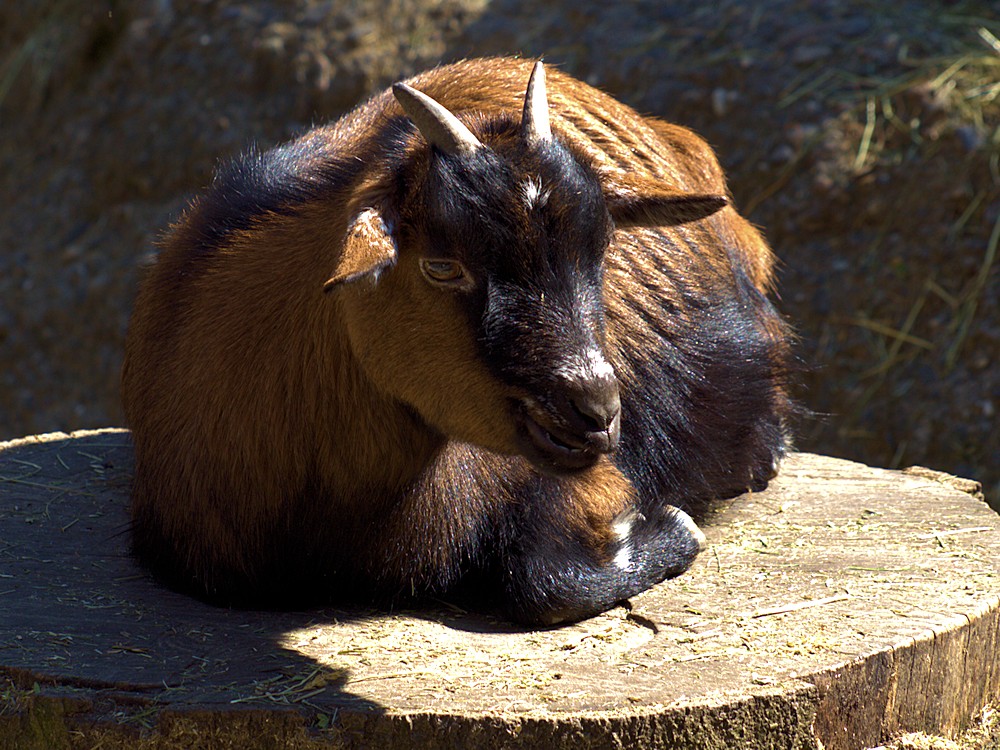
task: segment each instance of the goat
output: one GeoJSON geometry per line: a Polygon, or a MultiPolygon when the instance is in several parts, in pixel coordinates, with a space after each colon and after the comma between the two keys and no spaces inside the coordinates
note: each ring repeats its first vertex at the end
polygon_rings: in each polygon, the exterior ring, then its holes
{"type": "Polygon", "coordinates": [[[689,568],[705,539],[685,508],[766,486],[784,452],[790,333],[770,303],[774,259],[762,236],[731,207],[722,171],[708,144],[685,128],[647,117],[566,74],[519,59],[467,60],[431,70],[379,94],[338,120],[264,153],[252,149],[223,168],[162,240],[159,258],[140,286],[127,337],[122,376],[123,405],[136,449],[132,509],[134,554],[163,581],[212,601],[243,606],[284,606],[306,602],[474,593],[504,616],[523,623],[549,624],[589,617],[689,568]]]}

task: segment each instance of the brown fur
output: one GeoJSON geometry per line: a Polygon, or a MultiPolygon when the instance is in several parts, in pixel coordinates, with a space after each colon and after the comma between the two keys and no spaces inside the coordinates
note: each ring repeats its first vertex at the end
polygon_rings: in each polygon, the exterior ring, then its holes
{"type": "MultiPolygon", "coordinates": [[[[133,508],[139,551],[152,565],[164,545],[164,568],[182,567],[209,594],[241,575],[251,582],[283,563],[275,558],[306,528],[337,528],[338,555],[352,557],[374,577],[417,588],[440,570],[472,556],[481,525],[505,505],[520,503],[535,471],[520,457],[506,403],[518,394],[498,382],[477,358],[476,345],[451,302],[424,282],[411,252],[374,284],[359,275],[393,255],[392,241],[366,209],[379,210],[398,187],[380,166],[377,131],[403,111],[386,92],[334,123],[304,137],[312,155],[300,170],[317,174],[337,155],[354,154],[362,168],[324,201],[307,201],[288,212],[270,212],[233,231],[210,253],[198,248],[206,207],[197,201],[164,238],[158,262],[141,285],[128,336],[123,374],[123,401],[137,450],[133,508]],[[473,453],[493,468],[493,477],[463,472],[473,453]],[[448,497],[436,495],[434,477],[443,471],[458,488],[448,497]]],[[[706,142],[682,127],[647,117],[554,69],[548,80],[552,132],[594,167],[609,198],[628,197],[652,183],[673,191],[726,195],[723,173],[706,142]]],[[[620,228],[606,257],[607,354],[623,382],[629,378],[623,350],[642,350],[652,333],[639,323],[637,308],[659,317],[665,305],[682,320],[686,309],[680,288],[664,278],[654,230],[620,228]]],[[[697,267],[676,266],[681,281],[706,293],[731,284],[732,268],[740,265],[763,295],[773,285],[773,256],[758,232],[729,206],[710,219],[673,228],[679,237],[699,247],[705,262],[697,267]]],[[[521,109],[531,61],[473,60],[419,75],[408,82],[468,121],[521,109]]],[[[567,496],[566,529],[607,558],[613,538],[610,523],[636,499],[633,486],[608,459],[559,483],[567,496]]],[[[428,147],[414,133],[407,146],[415,171],[406,178],[419,185],[428,147]]],[[[420,205],[403,203],[389,219],[398,227],[421,227],[420,205]]],[[[409,241],[426,242],[417,229],[409,241]]]]}

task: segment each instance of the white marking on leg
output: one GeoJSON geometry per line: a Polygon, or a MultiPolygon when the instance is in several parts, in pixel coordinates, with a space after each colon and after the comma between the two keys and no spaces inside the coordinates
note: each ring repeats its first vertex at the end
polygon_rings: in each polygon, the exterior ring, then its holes
{"type": "Polygon", "coordinates": [[[644,516],[633,507],[629,507],[614,518],[611,525],[611,529],[620,546],[614,557],[614,563],[620,570],[627,571],[631,569],[633,548],[631,542],[631,537],[635,523],[644,520],[644,516]]]}
{"type": "Polygon", "coordinates": [[[707,543],[707,539],[702,531],[688,514],[681,510],[674,508],[675,516],[688,531],[697,542],[699,551],[704,549],[707,543]]]}
{"type": "Polygon", "coordinates": [[[614,562],[617,567],[623,571],[627,571],[631,568],[632,562],[631,558],[632,552],[632,547],[630,542],[624,542],[614,557],[614,562]]]}
{"type": "Polygon", "coordinates": [[[611,527],[612,531],[615,535],[617,541],[622,542],[626,541],[632,533],[633,527],[636,522],[640,522],[646,518],[634,507],[630,506],[618,514],[612,521],[611,527]]]}

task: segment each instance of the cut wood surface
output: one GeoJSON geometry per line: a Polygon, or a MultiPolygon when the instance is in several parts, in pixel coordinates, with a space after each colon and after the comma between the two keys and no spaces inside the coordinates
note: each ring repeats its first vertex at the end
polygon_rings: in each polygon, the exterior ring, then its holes
{"type": "Polygon", "coordinates": [[[380,612],[330,608],[305,612],[265,612],[219,609],[162,588],[137,567],[128,554],[128,493],[132,454],[127,431],[103,430],[32,437],[0,445],[0,748],[374,747],[649,748],[866,748],[904,730],[954,735],[1000,693],[1000,519],[976,494],[976,484],[920,468],[899,473],[809,454],[792,454],[769,490],[727,501],[702,522],[710,544],[689,572],[584,623],[543,631],[522,631],[497,620],[449,608],[380,612]]]}

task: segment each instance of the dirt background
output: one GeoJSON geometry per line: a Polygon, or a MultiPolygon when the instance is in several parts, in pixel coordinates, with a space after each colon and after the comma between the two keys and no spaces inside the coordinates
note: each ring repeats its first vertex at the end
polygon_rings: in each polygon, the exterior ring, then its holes
{"type": "Polygon", "coordinates": [[[208,183],[215,164],[254,141],[269,146],[333,117],[392,81],[442,61],[484,54],[537,54],[643,110],[692,127],[714,144],[728,173],[737,204],[767,235],[783,262],[780,305],[800,333],[801,401],[817,415],[798,426],[798,447],[890,467],[921,464],[981,480],[995,508],[1000,506],[1000,276],[996,259],[1000,226],[1000,18],[995,2],[769,0],[765,3],[690,0],[619,3],[555,0],[542,7],[524,0],[257,1],[144,0],[91,2],[48,0],[32,3],[0,3],[0,439],[41,432],[123,424],[117,389],[122,343],[139,272],[153,258],[153,240],[197,190],[208,183]]]}

